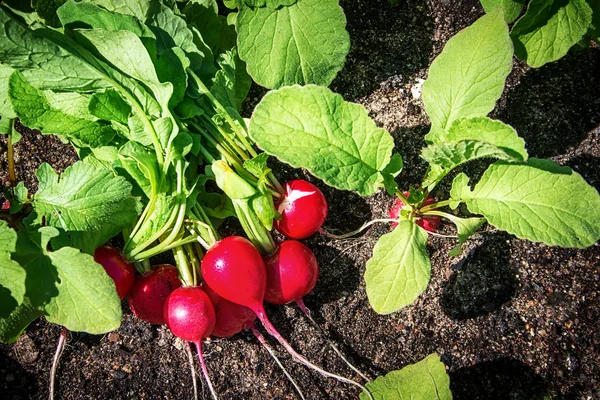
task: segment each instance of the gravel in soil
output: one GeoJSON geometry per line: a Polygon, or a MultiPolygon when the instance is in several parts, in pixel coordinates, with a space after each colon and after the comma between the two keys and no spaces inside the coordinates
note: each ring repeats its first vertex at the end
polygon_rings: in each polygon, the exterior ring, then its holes
{"type": "MultiPolygon", "coordinates": [[[[316,235],[306,240],[321,265],[321,277],[313,293],[305,299],[316,320],[357,366],[374,377],[417,361],[434,351],[440,354],[449,371],[454,399],[600,398],[600,246],[580,250],[553,248],[520,240],[488,226],[468,242],[459,258],[446,256],[455,243],[450,239],[432,237],[427,248],[432,260],[432,279],[427,289],[414,304],[392,315],[378,316],[368,305],[362,275],[377,238],[390,229],[380,224],[353,240],[337,241],[316,235]]],[[[478,1],[412,0],[392,6],[383,0],[342,0],[353,45],[345,67],[331,87],[346,99],[365,105],[373,119],[393,135],[399,152],[405,159],[405,169],[398,178],[402,190],[419,183],[426,166],[418,157],[429,125],[419,95],[419,80],[425,78],[428,65],[453,35],[483,14],[478,1]]],[[[517,61],[493,116],[513,125],[526,141],[530,156],[550,158],[579,172],[595,187],[600,188],[600,48],[592,47],[533,71],[517,61]]],[[[122,328],[103,337],[71,332],[57,375],[58,399],[192,399],[192,379],[181,342],[164,328],[138,321],[129,311],[125,301],[122,328]]],[[[294,399],[298,397],[268,354],[248,333],[232,339],[206,342],[205,358],[220,399],[294,399]]],[[[0,397],[4,399],[47,399],[48,374],[60,328],[39,319],[15,345],[0,345],[0,397]]],[[[305,172],[274,162],[273,167],[282,180],[300,177],[312,181],[323,190],[330,203],[330,215],[324,228],[334,233],[351,231],[369,219],[385,217],[393,199],[381,192],[368,198],[326,187],[305,172]]],[[[340,362],[294,306],[266,308],[274,323],[299,351],[326,369],[359,379],[340,362]]],[[[34,171],[41,162],[48,162],[60,172],[77,159],[75,153],[57,140],[23,128],[23,140],[16,146],[17,174],[32,192],[36,187],[34,171]]],[[[358,391],[305,370],[279,351],[281,357],[310,399],[356,399],[358,391]]],[[[0,164],[3,185],[7,185],[5,141],[1,139],[0,164]]],[[[245,110],[248,114],[265,91],[254,87],[245,110]]],[[[474,177],[481,174],[487,163],[474,163],[464,168],[474,177]]],[[[448,189],[448,177],[435,195],[444,196],[448,189]]],[[[231,222],[224,229],[234,231],[240,228],[231,222]]]]}

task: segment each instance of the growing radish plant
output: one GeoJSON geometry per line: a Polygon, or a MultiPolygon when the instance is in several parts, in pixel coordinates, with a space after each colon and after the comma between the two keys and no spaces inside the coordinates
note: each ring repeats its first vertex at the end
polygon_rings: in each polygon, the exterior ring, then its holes
{"type": "Polygon", "coordinates": [[[479,0],[486,12],[493,12],[498,6],[503,9],[506,22],[510,24],[514,22],[510,34],[515,46],[515,55],[532,67],[537,68],[563,57],[573,47],[579,43],[583,46],[589,46],[590,39],[600,43],[599,31],[600,27],[600,0],[569,0],[561,2],[555,2],[543,0],[533,0],[528,2],[526,12],[521,16],[522,10],[526,2],[522,0],[479,0]]]}
{"type": "Polygon", "coordinates": [[[513,45],[502,11],[496,10],[483,17],[448,41],[443,51],[433,62],[423,89],[423,101],[432,125],[421,155],[430,165],[420,186],[411,188],[407,197],[393,179],[402,167],[401,157],[392,154],[394,145],[389,133],[373,124],[363,107],[347,102],[326,88],[308,85],[287,87],[268,93],[254,111],[250,124],[251,136],[261,148],[293,166],[305,168],[331,186],[369,196],[383,186],[403,203],[393,231],[381,237],[373,249],[373,255],[366,265],[365,279],[368,298],[374,310],[382,314],[388,314],[412,303],[426,288],[430,278],[431,266],[426,250],[428,232],[419,222],[426,218],[438,217],[455,225],[459,243],[449,254],[457,257],[463,243],[486,222],[517,237],[554,246],[581,248],[593,245],[600,237],[600,195],[578,173],[551,161],[529,158],[523,141],[512,127],[488,117],[504,89],[504,82],[512,67],[513,45]],[[474,186],[464,172],[454,178],[448,199],[431,203],[427,196],[452,170],[467,162],[483,158],[496,158],[474,186]],[[454,212],[461,203],[472,213],[482,217],[461,218],[454,212]],[[288,137],[294,137],[301,147],[288,147],[288,137]]]}

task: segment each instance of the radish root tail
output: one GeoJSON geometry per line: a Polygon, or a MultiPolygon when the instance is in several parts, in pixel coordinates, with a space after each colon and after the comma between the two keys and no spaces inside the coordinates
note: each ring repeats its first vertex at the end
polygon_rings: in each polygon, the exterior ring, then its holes
{"type": "Polygon", "coordinates": [[[250,328],[252,332],[257,339],[262,345],[269,353],[290,381],[295,388],[297,392],[302,400],[306,400],[301,390],[296,382],[282,364],[276,355],[271,347],[266,341],[263,335],[252,325],[250,328]]]}
{"type": "Polygon", "coordinates": [[[322,374],[327,377],[333,378],[339,381],[359,387],[362,391],[368,395],[371,400],[374,400],[373,396],[366,387],[357,382],[339,375],[329,372],[314,364],[296,351],[289,343],[286,339],[281,336],[266,316],[264,309],[257,309],[255,311],[259,319],[263,324],[268,333],[272,336],[285,348],[295,361],[322,374]]]}
{"type": "Polygon", "coordinates": [[[192,351],[189,345],[189,342],[185,342],[185,351],[188,358],[188,362],[189,364],[192,377],[193,386],[194,394],[194,400],[198,400],[198,391],[196,375],[196,370],[194,364],[193,356],[192,351]]]}
{"type": "Polygon", "coordinates": [[[202,353],[202,346],[200,341],[198,341],[194,342],[198,353],[198,358],[200,362],[203,374],[208,386],[211,393],[212,397],[214,400],[218,400],[216,393],[211,382],[205,362],[202,353]]]}
{"type": "Polygon", "coordinates": [[[312,317],[309,309],[305,305],[302,298],[299,299],[295,302],[312,324],[319,332],[333,350],[346,364],[350,368],[367,381],[371,380],[367,375],[363,373],[356,367],[346,358],[335,344],[327,335],[321,327],[312,317]]]}
{"type": "Polygon", "coordinates": [[[64,326],[60,334],[50,373],[49,384],[49,400],[54,400],[55,390],[55,380],[56,374],[58,367],[59,362],[63,352],[68,330],[64,326]]]}

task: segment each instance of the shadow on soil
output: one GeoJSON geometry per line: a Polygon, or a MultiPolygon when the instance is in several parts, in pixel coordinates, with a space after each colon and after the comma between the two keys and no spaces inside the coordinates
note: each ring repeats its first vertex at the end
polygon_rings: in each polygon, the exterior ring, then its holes
{"type": "Polygon", "coordinates": [[[516,86],[509,91],[506,107],[498,113],[497,118],[513,126],[524,140],[530,156],[544,158],[564,153],[570,147],[578,145],[587,135],[594,128],[600,123],[600,49],[591,48],[579,53],[571,54],[556,62],[528,71],[516,86]]]}
{"type": "Polygon", "coordinates": [[[519,361],[509,358],[501,358],[496,360],[479,363],[473,366],[460,369],[450,374],[450,387],[455,400],[467,399],[472,400],[493,400],[497,399],[530,400],[544,397],[548,390],[548,384],[527,365],[519,361]]]}
{"type": "Polygon", "coordinates": [[[344,67],[330,87],[335,92],[342,93],[346,100],[353,101],[369,94],[379,87],[393,89],[402,84],[403,75],[411,75],[426,67],[432,50],[432,37],[434,26],[426,0],[402,2],[392,6],[388,0],[342,0],[340,4],[344,10],[348,22],[347,27],[350,35],[351,47],[344,67]]]}
{"type": "Polygon", "coordinates": [[[498,309],[515,295],[518,284],[515,273],[509,265],[510,253],[507,243],[509,236],[505,234],[497,234],[485,239],[484,243],[472,250],[467,256],[452,267],[455,273],[444,288],[440,303],[445,314],[456,320],[465,320],[489,313],[498,309]]]}
{"type": "MultiPolygon", "coordinates": [[[[11,357],[5,356],[0,357],[0,398],[7,400],[23,399],[23,393],[39,393],[40,389],[37,383],[37,378],[32,374],[25,372],[25,369],[22,367],[23,361],[13,360],[11,357]]],[[[23,357],[27,357],[30,355],[20,355],[23,357]]],[[[15,345],[15,349],[17,349],[19,345],[15,345]]]]}

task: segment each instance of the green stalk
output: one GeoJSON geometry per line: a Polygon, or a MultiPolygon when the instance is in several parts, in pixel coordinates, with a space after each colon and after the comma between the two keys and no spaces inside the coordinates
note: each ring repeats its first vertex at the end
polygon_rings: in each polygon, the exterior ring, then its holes
{"type": "Polygon", "coordinates": [[[10,181],[11,187],[15,187],[17,182],[15,170],[14,159],[14,152],[12,140],[13,133],[14,129],[15,119],[10,119],[10,126],[7,137],[7,156],[9,177],[10,181]]]}
{"type": "Polygon", "coordinates": [[[233,199],[233,205],[239,220],[244,230],[248,236],[248,238],[259,251],[262,255],[268,255],[273,254],[276,250],[276,245],[270,234],[249,208],[247,204],[241,205],[233,199]]]}
{"type": "Polygon", "coordinates": [[[447,206],[451,203],[451,200],[446,200],[434,203],[433,203],[424,207],[419,210],[419,213],[424,213],[440,208],[447,206]]]}
{"type": "Polygon", "coordinates": [[[183,247],[179,246],[173,250],[174,256],[181,280],[184,286],[196,286],[194,276],[191,272],[186,253],[183,247]]]}

